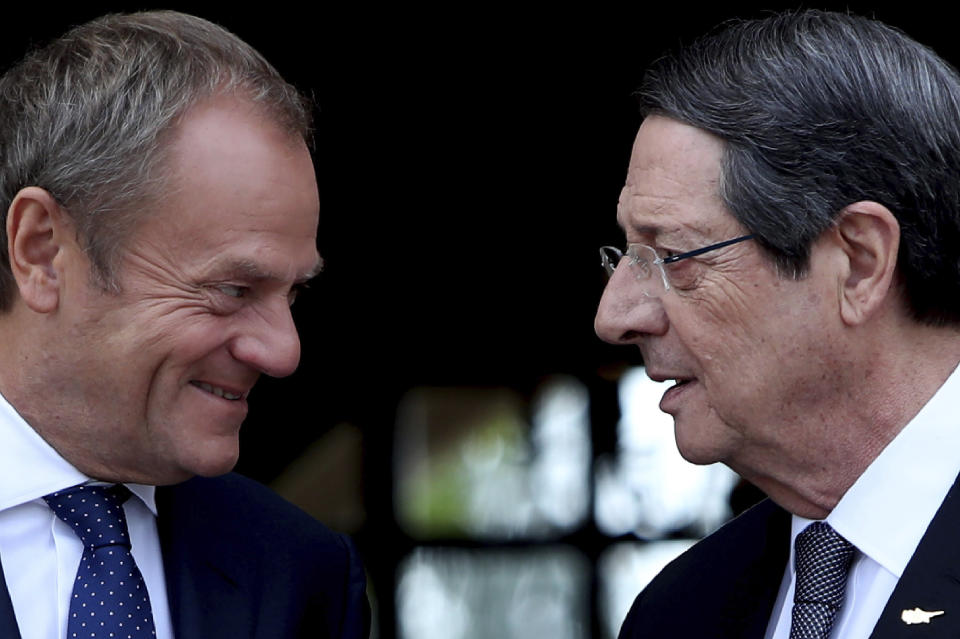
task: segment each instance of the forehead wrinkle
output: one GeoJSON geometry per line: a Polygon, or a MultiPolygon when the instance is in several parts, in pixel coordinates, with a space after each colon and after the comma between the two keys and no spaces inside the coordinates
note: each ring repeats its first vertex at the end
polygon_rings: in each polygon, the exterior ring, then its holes
{"type": "Polygon", "coordinates": [[[627,233],[656,236],[665,235],[671,235],[681,231],[684,225],[678,223],[673,220],[676,215],[671,216],[673,203],[670,197],[651,196],[635,193],[627,193],[628,188],[624,187],[623,193],[618,203],[617,214],[617,221],[620,227],[627,233]],[[638,220],[631,214],[631,210],[636,213],[641,213],[641,217],[646,217],[647,213],[658,218],[658,222],[650,222],[638,220]],[[654,205],[650,206],[636,202],[638,200],[652,200],[654,205]],[[628,201],[635,201],[632,206],[628,201]]]}
{"type": "Polygon", "coordinates": [[[618,202],[617,217],[618,223],[628,235],[632,233],[659,238],[665,237],[670,241],[713,241],[717,220],[689,219],[690,208],[706,210],[715,208],[720,199],[719,187],[720,181],[717,176],[704,180],[709,187],[705,190],[692,183],[687,183],[676,177],[674,172],[657,165],[634,167],[641,175],[631,171],[623,188],[618,202]],[[641,192],[641,187],[651,188],[652,184],[657,194],[641,192]]]}

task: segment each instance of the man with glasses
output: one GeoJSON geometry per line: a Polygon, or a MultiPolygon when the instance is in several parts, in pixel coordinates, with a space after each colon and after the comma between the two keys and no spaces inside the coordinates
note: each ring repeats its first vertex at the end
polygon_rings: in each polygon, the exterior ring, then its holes
{"type": "Polygon", "coordinates": [[[676,382],[664,394],[659,407],[674,417],[676,441],[683,456],[694,463],[724,462],[770,497],[675,560],[639,595],[622,628],[620,637],[818,637],[954,636],[960,629],[960,488],[955,486],[960,466],[960,298],[960,76],[933,52],[884,24],[855,16],[809,11],[733,24],[653,64],[639,92],[645,119],[638,133],[617,210],[627,247],[601,249],[602,263],[610,277],[597,311],[596,330],[606,342],[638,346],[651,379],[676,382]]]}

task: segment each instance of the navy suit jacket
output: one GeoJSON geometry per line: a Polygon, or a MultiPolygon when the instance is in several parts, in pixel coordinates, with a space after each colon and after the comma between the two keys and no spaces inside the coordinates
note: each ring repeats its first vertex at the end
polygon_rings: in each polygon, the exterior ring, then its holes
{"type": "MultiPolygon", "coordinates": [[[[620,631],[620,639],[657,638],[724,638],[763,639],[789,556],[790,532],[790,514],[768,500],[754,507],[693,547],[665,568],[636,599],[620,631]]],[[[960,481],[958,477],[928,528],[887,603],[870,639],[928,639],[960,636],[960,481]],[[901,611],[917,607],[929,611],[945,610],[945,615],[933,618],[929,624],[906,625],[901,619],[901,611]]]]}
{"type": "MultiPolygon", "coordinates": [[[[280,639],[293,638],[366,639],[370,625],[363,568],[349,539],[334,533],[262,485],[232,473],[218,478],[195,478],[181,484],[157,488],[158,527],[175,639],[280,639]]],[[[20,637],[7,589],[0,570],[0,639],[16,639],[20,637]]]]}

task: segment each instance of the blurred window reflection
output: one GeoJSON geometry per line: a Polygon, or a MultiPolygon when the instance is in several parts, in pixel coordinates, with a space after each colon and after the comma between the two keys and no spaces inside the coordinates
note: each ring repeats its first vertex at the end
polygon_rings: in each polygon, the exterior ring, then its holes
{"type": "Polygon", "coordinates": [[[405,397],[398,412],[396,455],[396,504],[398,521],[410,534],[418,538],[459,537],[495,539],[542,538],[580,526],[589,512],[590,444],[588,406],[588,394],[581,384],[569,378],[560,378],[544,384],[532,402],[531,418],[520,396],[506,389],[417,388],[405,397]]]}
{"type": "Polygon", "coordinates": [[[544,547],[535,549],[519,549],[478,551],[420,548],[401,565],[397,590],[398,636],[402,639],[528,639],[532,637],[548,637],[552,639],[587,639],[589,626],[589,596],[590,566],[578,551],[564,547],[544,547]]]}
{"type": "Polygon", "coordinates": [[[565,376],[547,379],[530,399],[504,388],[417,388],[406,394],[397,411],[394,496],[397,523],[416,548],[399,566],[395,597],[398,636],[407,639],[461,639],[539,637],[580,639],[598,627],[602,637],[614,639],[633,599],[665,564],[730,517],[730,495],[738,476],[722,465],[696,466],[684,461],[676,449],[672,419],[657,409],[665,385],[651,381],[642,368],[630,369],[618,380],[619,423],[595,425],[599,431],[616,428],[616,453],[593,458],[589,392],[581,382],[565,376]],[[560,539],[578,544],[578,549],[555,544],[560,539]],[[646,541],[622,541],[625,536],[646,541]]]}
{"type": "Polygon", "coordinates": [[[530,468],[531,492],[538,513],[557,529],[568,530],[580,525],[588,515],[590,500],[590,475],[591,449],[589,419],[589,400],[587,391],[580,383],[570,378],[557,378],[544,385],[534,401],[532,442],[535,453],[530,468]]]}
{"type": "Polygon", "coordinates": [[[615,458],[604,457],[597,460],[595,515],[597,526],[605,533],[612,536],[633,533],[648,539],[662,538],[678,531],[685,531],[698,537],[706,535],[730,518],[729,496],[738,478],[729,468],[720,464],[697,466],[686,461],[680,456],[675,443],[672,418],[658,410],[659,400],[670,384],[654,382],[647,377],[644,368],[635,368],[624,374],[619,385],[620,421],[617,427],[619,452],[615,458]]]}
{"type": "Polygon", "coordinates": [[[659,573],[662,568],[692,545],[697,540],[687,539],[643,543],[618,543],[605,550],[598,560],[598,568],[600,588],[599,597],[599,611],[604,639],[615,639],[619,632],[620,627],[638,593],[659,573]]]}

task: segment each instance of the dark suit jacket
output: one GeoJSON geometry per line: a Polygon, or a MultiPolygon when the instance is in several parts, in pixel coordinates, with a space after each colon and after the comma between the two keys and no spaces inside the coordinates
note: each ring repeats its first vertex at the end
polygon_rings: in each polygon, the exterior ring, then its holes
{"type": "MultiPolygon", "coordinates": [[[[620,639],[634,639],[646,637],[763,639],[789,555],[790,514],[768,500],[759,504],[696,545],[666,567],[636,599],[621,629],[620,639]]],[[[960,481],[958,477],[928,528],[884,609],[872,634],[871,639],[891,639],[897,637],[916,639],[960,637],[960,481]],[[901,619],[901,611],[916,607],[929,611],[945,610],[944,616],[933,618],[929,624],[906,625],[901,619]]]]}
{"type": "MultiPolygon", "coordinates": [[[[175,639],[277,639],[296,638],[365,639],[368,633],[369,617],[363,568],[348,538],[332,532],[258,483],[233,474],[217,478],[195,478],[181,484],[157,489],[158,526],[175,639]]],[[[0,639],[20,639],[8,593],[0,571],[0,639]]]]}

